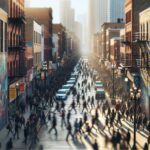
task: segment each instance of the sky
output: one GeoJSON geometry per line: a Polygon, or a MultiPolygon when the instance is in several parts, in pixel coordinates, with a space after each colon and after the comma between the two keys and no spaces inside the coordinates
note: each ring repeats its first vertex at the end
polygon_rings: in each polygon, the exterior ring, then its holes
{"type": "MultiPolygon", "coordinates": [[[[30,6],[37,7],[47,7],[51,6],[53,9],[53,22],[55,23],[59,23],[60,19],[59,18],[60,13],[59,10],[59,2],[62,0],[30,0],[30,6]]],[[[75,13],[76,13],[75,17],[77,21],[78,15],[83,14],[85,14],[87,11],[87,6],[88,0],[71,0],[71,7],[75,9],[75,13]]]]}

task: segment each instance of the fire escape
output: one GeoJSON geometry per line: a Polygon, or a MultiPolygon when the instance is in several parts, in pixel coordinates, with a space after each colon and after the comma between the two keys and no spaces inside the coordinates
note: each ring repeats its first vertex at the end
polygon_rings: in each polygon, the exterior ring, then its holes
{"type": "MultiPolygon", "coordinates": [[[[16,5],[14,10],[11,9],[10,14],[8,18],[8,23],[11,27],[9,33],[10,31],[10,37],[8,47],[8,51],[9,53],[14,55],[14,60],[15,64],[17,64],[17,57],[19,57],[18,64],[19,62],[18,66],[16,65],[16,68],[11,68],[15,70],[13,75],[9,76],[10,82],[12,82],[19,78],[24,77],[26,73],[25,60],[25,16],[23,11],[19,8],[18,9],[16,5]],[[12,15],[13,10],[14,12],[12,15]]],[[[15,67],[14,65],[13,67],[15,67]]]]}

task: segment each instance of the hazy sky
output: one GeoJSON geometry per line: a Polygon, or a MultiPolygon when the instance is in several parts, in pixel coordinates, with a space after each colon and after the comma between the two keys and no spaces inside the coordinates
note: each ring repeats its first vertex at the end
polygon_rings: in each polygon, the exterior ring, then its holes
{"type": "MultiPolygon", "coordinates": [[[[53,9],[53,19],[54,19],[53,21],[54,23],[59,22],[59,2],[62,0],[30,0],[30,4],[31,6],[40,7],[46,7],[51,6],[53,9]]],[[[71,0],[71,7],[75,9],[76,17],[76,19],[78,15],[81,14],[85,14],[87,11],[87,6],[88,0],[71,0]]]]}

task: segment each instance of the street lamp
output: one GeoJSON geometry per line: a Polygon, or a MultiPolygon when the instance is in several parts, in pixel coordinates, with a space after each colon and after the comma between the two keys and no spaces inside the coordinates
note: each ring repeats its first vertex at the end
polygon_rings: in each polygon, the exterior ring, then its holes
{"type": "Polygon", "coordinates": [[[137,150],[136,143],[136,119],[137,105],[137,101],[140,99],[141,95],[141,90],[136,88],[135,84],[134,86],[131,90],[130,88],[130,95],[132,100],[134,100],[134,141],[133,145],[132,150],[137,150]]]}
{"type": "Polygon", "coordinates": [[[18,96],[19,92],[19,83],[18,82],[15,84],[16,88],[16,95],[17,93],[16,97],[17,95],[16,100],[16,107],[18,110],[18,98],[19,94],[18,96]]]}
{"type": "Polygon", "coordinates": [[[112,64],[113,77],[113,97],[112,101],[116,100],[115,99],[115,92],[114,94],[115,90],[115,84],[114,86],[115,82],[114,84],[115,72],[115,66],[116,65],[112,64]]]}
{"type": "Polygon", "coordinates": [[[43,69],[42,69],[44,72],[44,84],[46,90],[46,73],[48,69],[47,67],[47,63],[45,62],[43,65],[43,69]]]}

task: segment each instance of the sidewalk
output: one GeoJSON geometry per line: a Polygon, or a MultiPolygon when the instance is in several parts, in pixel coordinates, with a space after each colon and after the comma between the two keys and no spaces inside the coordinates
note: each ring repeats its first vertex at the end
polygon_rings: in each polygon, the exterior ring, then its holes
{"type": "MultiPolygon", "coordinates": [[[[1,149],[4,150],[6,149],[6,144],[11,137],[13,140],[13,150],[25,150],[29,149],[29,148],[31,145],[31,141],[28,140],[28,142],[26,146],[23,142],[24,140],[24,127],[21,128],[19,134],[19,139],[15,138],[15,140],[13,136],[10,132],[9,136],[7,136],[8,130],[6,129],[6,125],[0,132],[0,133],[1,149]]],[[[31,113],[29,109],[27,109],[24,115],[25,119],[26,121],[30,115],[30,113],[31,113]]],[[[49,110],[48,107],[45,111],[46,117],[47,115],[49,110]]],[[[38,132],[40,131],[40,127],[39,125],[38,132]]]]}

